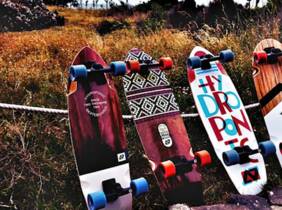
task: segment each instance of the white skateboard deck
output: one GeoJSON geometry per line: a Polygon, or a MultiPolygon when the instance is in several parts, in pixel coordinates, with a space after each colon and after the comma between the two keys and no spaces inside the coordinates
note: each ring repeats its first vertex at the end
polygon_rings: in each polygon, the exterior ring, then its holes
{"type": "MultiPolygon", "coordinates": [[[[242,164],[238,164],[230,166],[225,165],[222,156],[223,152],[231,150],[236,147],[244,146],[248,145],[253,150],[258,149],[258,144],[248,117],[240,97],[233,83],[221,64],[217,61],[215,62],[211,62],[211,69],[187,69],[188,78],[198,112],[218,158],[222,163],[230,178],[240,194],[253,195],[260,193],[267,181],[266,171],[263,157],[259,152],[250,156],[250,162],[242,164]]],[[[195,56],[202,56],[212,53],[201,47],[195,47],[191,52],[190,57],[195,56]]]]}

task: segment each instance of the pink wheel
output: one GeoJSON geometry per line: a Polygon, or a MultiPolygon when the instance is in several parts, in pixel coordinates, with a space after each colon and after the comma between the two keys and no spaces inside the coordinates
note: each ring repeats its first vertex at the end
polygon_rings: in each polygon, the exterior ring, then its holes
{"type": "Polygon", "coordinates": [[[196,152],[195,153],[195,157],[198,158],[196,159],[200,161],[200,164],[202,167],[207,165],[211,164],[212,160],[211,161],[211,157],[208,151],[204,150],[196,152]]]}
{"type": "Polygon", "coordinates": [[[257,64],[266,63],[267,61],[267,53],[263,51],[259,52],[255,52],[253,53],[254,59],[254,60],[257,64]]]}
{"type": "Polygon", "coordinates": [[[130,71],[131,72],[140,73],[141,69],[140,64],[138,60],[129,60],[127,63],[127,67],[130,71]]]}
{"type": "Polygon", "coordinates": [[[173,62],[171,58],[169,57],[161,57],[159,61],[161,71],[162,70],[167,70],[172,68],[173,64],[173,62]]]}
{"type": "Polygon", "coordinates": [[[162,171],[163,169],[164,176],[166,179],[170,177],[172,177],[176,175],[176,168],[173,162],[169,160],[167,161],[161,162],[160,167],[161,165],[162,171]]]}

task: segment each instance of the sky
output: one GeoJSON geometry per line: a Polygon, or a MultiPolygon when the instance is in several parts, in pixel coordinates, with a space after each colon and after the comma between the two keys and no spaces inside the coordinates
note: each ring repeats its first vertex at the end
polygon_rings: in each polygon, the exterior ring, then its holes
{"type": "MultiPolygon", "coordinates": [[[[198,5],[203,5],[208,6],[211,1],[214,1],[212,0],[195,0],[198,5]]],[[[129,4],[134,5],[144,2],[146,2],[149,0],[128,0],[129,4]]],[[[247,0],[235,0],[233,1],[239,4],[246,5],[246,3],[249,1],[247,0]]],[[[258,6],[261,7],[265,5],[266,5],[267,1],[268,0],[259,0],[259,2],[258,6]]],[[[256,2],[256,0],[251,0],[251,7],[254,7],[256,2]]],[[[99,3],[97,4],[103,4],[106,2],[103,0],[99,0],[99,3]]],[[[118,3],[119,3],[119,0],[113,0],[113,2],[118,3]]],[[[91,0],[88,0],[88,2],[91,2],[91,0]]],[[[125,1],[127,0],[122,0],[125,1]]],[[[87,0],[83,0],[85,1],[87,0]]]]}

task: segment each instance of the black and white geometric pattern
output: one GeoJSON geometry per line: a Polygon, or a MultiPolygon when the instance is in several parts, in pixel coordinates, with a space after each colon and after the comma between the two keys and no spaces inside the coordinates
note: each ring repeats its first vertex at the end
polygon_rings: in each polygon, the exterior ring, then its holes
{"type": "MultiPolygon", "coordinates": [[[[130,111],[136,121],[137,120],[154,117],[158,115],[162,115],[172,113],[178,113],[179,109],[178,105],[175,100],[175,97],[169,85],[170,85],[166,77],[165,73],[158,69],[150,71],[146,78],[137,73],[134,73],[123,77],[123,83],[126,95],[128,99],[130,111]],[[143,89],[142,93],[136,93],[136,91],[143,89]],[[153,87],[156,90],[151,91],[153,87]],[[145,90],[148,89],[148,91],[145,90]]],[[[157,62],[153,60],[152,61],[152,57],[140,50],[135,49],[130,51],[126,60],[149,60],[153,62],[157,62]]]]}
{"type": "MultiPolygon", "coordinates": [[[[152,71],[150,71],[148,76],[146,78],[137,73],[132,73],[134,74],[124,76],[123,79],[124,88],[126,92],[130,93],[132,91],[140,89],[145,89],[154,87],[159,86],[168,86],[170,85],[166,77],[165,73],[158,69],[152,71]]],[[[152,59],[152,57],[145,53],[137,49],[136,50],[132,50],[128,55],[126,59],[127,60],[140,60],[144,61],[149,60],[153,62],[157,62],[156,61],[152,59]]]]}
{"type": "Polygon", "coordinates": [[[179,112],[179,108],[177,103],[175,102],[175,98],[173,94],[174,93],[168,93],[166,94],[144,97],[132,100],[129,101],[130,110],[135,120],[138,120],[143,119],[149,117],[153,117],[162,114],[166,113],[164,114],[175,112],[179,112]]]}

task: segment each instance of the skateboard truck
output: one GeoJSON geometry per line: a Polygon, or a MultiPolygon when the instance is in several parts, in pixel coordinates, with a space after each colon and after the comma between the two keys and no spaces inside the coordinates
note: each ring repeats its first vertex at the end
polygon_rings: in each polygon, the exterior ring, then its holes
{"type": "Polygon", "coordinates": [[[267,47],[269,48],[264,48],[264,50],[263,51],[255,52],[254,51],[253,56],[255,63],[260,64],[267,64],[265,63],[273,64],[277,62],[278,61],[278,57],[282,55],[282,53],[281,49],[272,47],[267,47]]]}
{"type": "Polygon", "coordinates": [[[224,50],[220,52],[219,55],[215,56],[208,54],[202,57],[197,56],[193,56],[188,58],[187,63],[188,67],[194,69],[199,68],[206,69],[210,69],[211,67],[210,61],[211,62],[216,61],[218,60],[223,63],[230,62],[234,60],[234,53],[230,50],[224,50]]]}
{"type": "Polygon", "coordinates": [[[158,68],[158,67],[162,70],[167,70],[172,68],[173,64],[173,62],[171,58],[169,57],[161,57],[159,60],[159,62],[154,63],[150,60],[130,60],[126,62],[127,66],[128,69],[133,73],[146,74],[149,70],[149,68],[158,68]]]}
{"type": "Polygon", "coordinates": [[[261,142],[259,145],[259,149],[252,150],[249,146],[235,147],[234,149],[227,151],[222,154],[223,162],[224,160],[225,165],[230,166],[238,164],[242,164],[249,163],[251,160],[249,156],[258,153],[260,153],[264,156],[262,157],[267,157],[273,154],[275,154],[276,150],[276,148],[274,144],[270,141],[264,141],[266,142],[261,142]]]}
{"type": "Polygon", "coordinates": [[[121,196],[131,193],[136,197],[137,197],[149,191],[149,187],[148,183],[146,179],[142,177],[142,178],[135,179],[131,181],[130,186],[131,187],[126,188],[122,188],[121,184],[116,182],[116,179],[109,179],[102,182],[102,185],[103,191],[99,191],[89,194],[87,198],[88,202],[88,205],[89,209],[94,210],[100,209],[105,207],[108,202],[112,202],[116,200],[121,196]]]}
{"type": "Polygon", "coordinates": [[[116,62],[112,62],[108,67],[104,67],[101,65],[94,62],[89,62],[83,65],[72,65],[70,68],[70,74],[73,79],[74,80],[78,78],[87,78],[88,75],[92,73],[111,73],[115,76],[124,75],[126,74],[126,65],[124,62],[120,61],[114,61],[116,62]]]}
{"type": "Polygon", "coordinates": [[[106,195],[107,201],[110,202],[117,200],[118,198],[119,197],[128,193],[129,193],[130,189],[131,188],[122,188],[122,186],[118,183],[117,183],[115,179],[110,179],[102,182],[103,190],[106,195]]]}
{"type": "Polygon", "coordinates": [[[195,153],[195,158],[191,160],[187,160],[185,156],[178,156],[170,158],[170,159],[160,163],[160,168],[162,172],[164,177],[167,179],[167,178],[175,176],[184,174],[192,170],[192,165],[194,164],[198,164],[202,166],[205,166],[211,163],[211,157],[209,153],[205,150],[200,151],[195,153]]]}

